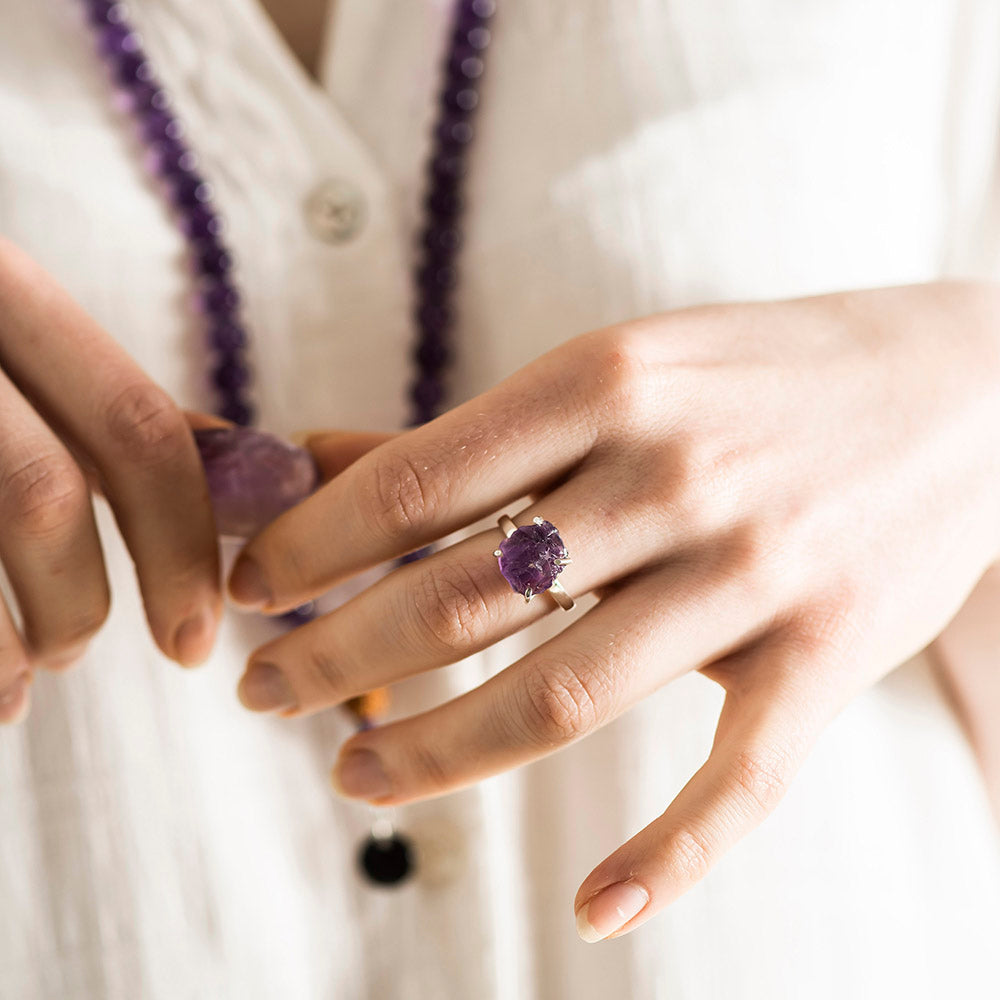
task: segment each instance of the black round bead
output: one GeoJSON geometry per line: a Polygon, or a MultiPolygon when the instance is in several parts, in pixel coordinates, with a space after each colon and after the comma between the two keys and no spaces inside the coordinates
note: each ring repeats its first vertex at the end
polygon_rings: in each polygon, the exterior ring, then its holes
{"type": "Polygon", "coordinates": [[[408,839],[397,833],[390,838],[376,838],[370,835],[361,846],[358,857],[358,861],[361,872],[373,883],[389,886],[395,886],[408,879],[414,869],[414,863],[412,847],[408,839]]]}

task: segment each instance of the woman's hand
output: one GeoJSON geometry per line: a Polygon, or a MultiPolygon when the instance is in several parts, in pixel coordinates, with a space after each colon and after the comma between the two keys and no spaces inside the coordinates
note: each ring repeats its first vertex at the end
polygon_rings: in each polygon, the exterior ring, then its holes
{"type": "MultiPolygon", "coordinates": [[[[726,689],[711,756],[664,812],[588,875],[576,896],[581,932],[589,940],[633,929],[700,879],[727,848],[772,810],[821,728],[854,695],[920,650],[940,632],[1000,550],[1000,297],[995,289],[967,284],[941,284],[833,295],[789,302],[692,309],[615,326],[568,341],[491,390],[424,426],[381,443],[249,542],[229,582],[234,599],[273,612],[291,608],[364,569],[433,541],[529,495],[533,501],[515,517],[522,526],[538,514],[557,525],[574,561],[559,579],[573,596],[594,591],[601,600],[555,637],[477,688],[428,712],[356,734],[343,746],[334,781],[344,793],[382,803],[402,803],[441,794],[548,754],[590,733],[677,676],[697,668],[726,689]]],[[[493,552],[503,535],[495,527],[397,570],[335,611],[255,651],[239,691],[248,707],[302,715],[466,656],[554,611],[549,596],[526,602],[501,578],[493,552]]]]}
{"type": "Polygon", "coordinates": [[[153,637],[164,654],[190,666],[209,653],[221,607],[219,549],[205,481],[189,422],[167,394],[147,377],[117,343],[92,320],[44,270],[8,242],[0,240],[0,560],[9,579],[24,624],[20,634],[9,610],[0,600],[0,722],[13,722],[27,713],[30,681],[36,665],[57,669],[77,660],[109,611],[109,588],[90,496],[90,484],[102,491],[110,504],[134,562],[153,637]]]}

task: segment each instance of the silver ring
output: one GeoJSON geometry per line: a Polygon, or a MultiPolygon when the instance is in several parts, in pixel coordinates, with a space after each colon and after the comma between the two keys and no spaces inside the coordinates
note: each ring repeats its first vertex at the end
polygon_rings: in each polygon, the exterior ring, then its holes
{"type": "Polygon", "coordinates": [[[522,594],[527,602],[539,593],[548,592],[562,609],[568,611],[575,606],[574,600],[555,577],[571,561],[556,527],[539,516],[533,517],[533,525],[520,529],[506,513],[499,518],[498,524],[508,540],[519,531],[524,535],[524,546],[518,551],[504,550],[504,542],[495,552],[502,575],[516,592],[522,594]],[[538,528],[545,529],[539,533],[538,528]]]}

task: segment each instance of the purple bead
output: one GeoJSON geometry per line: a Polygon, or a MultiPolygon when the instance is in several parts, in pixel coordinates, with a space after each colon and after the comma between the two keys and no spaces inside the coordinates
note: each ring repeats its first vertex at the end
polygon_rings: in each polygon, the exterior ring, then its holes
{"type": "Polygon", "coordinates": [[[141,52],[132,53],[128,51],[115,60],[115,77],[123,85],[129,87],[139,84],[150,82],[152,78],[152,69],[149,63],[141,52]]]}
{"type": "Polygon", "coordinates": [[[457,56],[450,64],[452,74],[466,80],[476,80],[482,76],[484,69],[484,60],[478,55],[465,54],[457,56]]]}
{"type": "Polygon", "coordinates": [[[197,166],[197,156],[180,142],[167,140],[156,147],[155,154],[157,159],[156,172],[166,179],[171,179],[191,175],[197,166]]]}
{"type": "Polygon", "coordinates": [[[203,275],[215,277],[221,277],[229,273],[232,267],[232,258],[227,250],[215,244],[207,246],[199,252],[196,262],[196,269],[203,275]]]}
{"type": "Polygon", "coordinates": [[[133,112],[142,112],[147,110],[164,111],[169,107],[169,97],[166,92],[157,81],[152,79],[148,81],[139,82],[129,88],[128,93],[130,107],[133,112]]]}
{"type": "Polygon", "coordinates": [[[431,169],[434,174],[446,181],[454,181],[460,179],[465,173],[465,162],[463,157],[454,153],[442,153],[435,156],[431,162],[431,169]]]}
{"type": "Polygon", "coordinates": [[[137,54],[141,56],[141,47],[138,34],[127,25],[119,23],[113,23],[107,25],[100,30],[98,43],[100,51],[107,56],[119,56],[127,54],[137,54]]]}
{"type": "Polygon", "coordinates": [[[219,534],[248,537],[256,533],[281,513],[305,499],[318,485],[319,473],[311,453],[274,435],[244,428],[213,429],[194,431],[205,473],[219,534]]]}
{"type": "Polygon", "coordinates": [[[203,204],[186,209],[183,214],[183,224],[185,231],[190,238],[204,240],[219,236],[223,231],[224,227],[221,218],[209,207],[203,204]]]}
{"type": "Polygon", "coordinates": [[[474,134],[472,125],[464,116],[449,112],[441,118],[436,128],[436,133],[438,141],[447,147],[455,147],[466,146],[472,141],[474,134]]]}
{"type": "Polygon", "coordinates": [[[454,266],[440,264],[434,261],[430,261],[417,269],[417,279],[421,288],[431,292],[437,290],[446,290],[454,287],[457,280],[457,272],[454,266]]]}
{"type": "Polygon", "coordinates": [[[219,409],[219,415],[228,420],[242,427],[248,426],[254,422],[255,414],[253,407],[239,399],[228,399],[219,409]]]}
{"type": "Polygon", "coordinates": [[[457,34],[463,42],[478,52],[484,52],[489,45],[491,40],[491,33],[489,29],[481,25],[475,25],[465,29],[460,29],[457,34]]]}
{"type": "Polygon", "coordinates": [[[215,350],[225,353],[236,352],[245,348],[247,341],[247,336],[243,327],[233,322],[223,322],[212,327],[208,336],[209,343],[215,350]]]}
{"type": "Polygon", "coordinates": [[[449,188],[435,187],[425,201],[425,206],[434,218],[448,220],[455,218],[462,210],[462,200],[460,195],[455,191],[449,188]]]}
{"type": "Polygon", "coordinates": [[[192,208],[210,201],[212,196],[212,190],[209,184],[197,173],[179,171],[169,176],[173,201],[178,207],[192,208]]]}
{"type": "Polygon", "coordinates": [[[152,109],[144,110],[140,117],[142,132],[148,142],[160,143],[165,140],[174,141],[180,138],[183,133],[182,127],[177,119],[167,111],[152,109]]]}
{"type": "Polygon", "coordinates": [[[435,376],[425,375],[417,380],[411,388],[411,398],[420,408],[426,412],[434,411],[444,397],[444,388],[440,379],[435,376]]]}
{"type": "Polygon", "coordinates": [[[490,19],[496,13],[496,0],[467,0],[465,6],[468,11],[475,16],[484,20],[490,19]]]}
{"type": "Polygon", "coordinates": [[[451,359],[451,352],[448,346],[440,340],[425,340],[418,344],[414,354],[414,359],[424,372],[431,374],[439,372],[445,368],[451,359]]]}
{"type": "Polygon", "coordinates": [[[448,86],[442,95],[441,101],[445,107],[454,111],[468,113],[476,108],[479,98],[477,89],[465,83],[448,86]]]}
{"type": "Polygon", "coordinates": [[[119,24],[126,22],[126,9],[124,4],[115,0],[87,0],[88,16],[94,25],[119,24]]]}
{"type": "Polygon", "coordinates": [[[443,304],[435,302],[423,301],[416,311],[415,318],[421,329],[427,335],[441,335],[451,324],[452,317],[450,310],[443,304]]]}
{"type": "Polygon", "coordinates": [[[528,600],[532,596],[550,589],[568,557],[566,548],[555,527],[548,520],[520,527],[499,545],[499,567],[503,576],[515,591],[524,595],[528,600]]]}
{"type": "Polygon", "coordinates": [[[244,364],[234,359],[229,359],[224,361],[212,370],[212,380],[216,387],[224,391],[231,391],[243,388],[250,383],[250,373],[244,364]]]}
{"type": "Polygon", "coordinates": [[[229,319],[231,314],[238,306],[240,302],[240,297],[236,288],[226,280],[214,279],[206,283],[201,292],[201,300],[204,310],[211,315],[229,319]]]}
{"type": "Polygon", "coordinates": [[[460,248],[462,240],[461,232],[457,227],[448,225],[431,225],[424,230],[421,241],[423,247],[432,252],[448,258],[460,248]]]}

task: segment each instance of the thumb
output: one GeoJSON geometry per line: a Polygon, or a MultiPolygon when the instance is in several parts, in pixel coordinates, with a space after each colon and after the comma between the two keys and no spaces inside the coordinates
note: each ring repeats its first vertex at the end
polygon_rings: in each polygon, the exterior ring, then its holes
{"type": "Polygon", "coordinates": [[[746,681],[752,674],[763,683],[728,690],[710,756],[663,813],[606,859],[583,881],[575,901],[578,934],[586,941],[593,942],[631,932],[701,880],[729,847],[759,824],[777,804],[812,744],[818,721],[801,691],[788,691],[791,685],[765,681],[765,676],[786,677],[795,653],[771,642],[740,656],[739,672],[746,681]]]}

